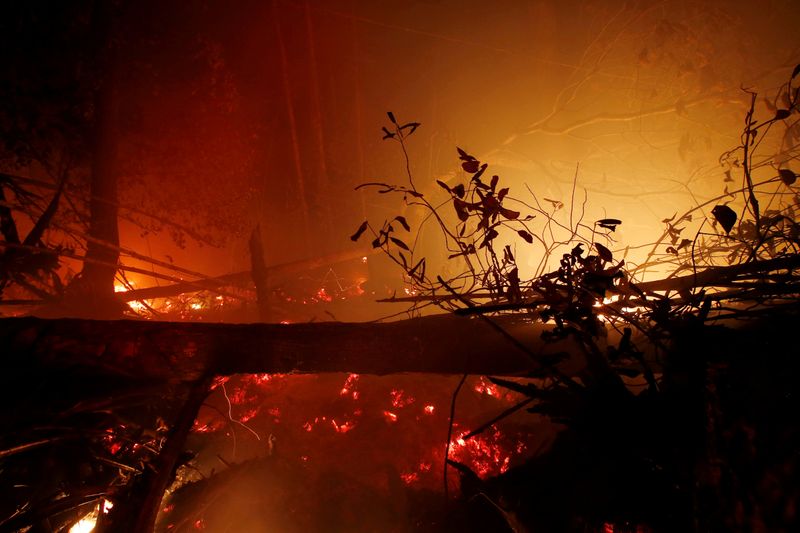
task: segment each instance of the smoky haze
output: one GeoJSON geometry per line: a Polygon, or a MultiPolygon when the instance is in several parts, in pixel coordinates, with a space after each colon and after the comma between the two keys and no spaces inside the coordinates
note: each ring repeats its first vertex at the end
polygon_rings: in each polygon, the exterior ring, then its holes
{"type": "MultiPolygon", "coordinates": [[[[366,181],[405,183],[404,160],[397,144],[381,140],[387,110],[422,125],[408,141],[411,171],[420,190],[439,202],[447,198],[435,180],[453,184],[464,180],[455,149],[460,147],[484,161],[511,186],[516,198],[533,203],[533,196],[561,201],[582,210],[587,221],[607,216],[623,220],[614,246],[636,262],[637,246],[653,241],[663,228],[661,220],[724,191],[724,168],[718,164],[718,155],[737,144],[750,96],[742,88],[767,93],[785,80],[800,52],[800,7],[793,1],[760,2],[446,1],[395,2],[328,1],[208,2],[120,2],[105,28],[96,29],[90,3],[54,8],[34,4],[8,8],[4,77],[28,91],[38,92],[55,110],[79,106],[81,86],[93,83],[85,58],[93,55],[94,34],[109,31],[114,53],[101,70],[104,76],[113,71],[118,89],[116,133],[120,204],[141,210],[121,217],[121,245],[211,276],[249,269],[247,237],[260,224],[268,265],[354,249],[347,237],[366,217],[377,222],[403,212],[414,226],[422,217],[400,205],[399,198],[353,188],[366,181]]],[[[73,136],[61,130],[40,142],[54,154],[70,159],[77,187],[88,173],[89,161],[71,153],[73,136]]],[[[51,172],[36,158],[5,157],[5,168],[45,180],[51,172]]],[[[535,246],[517,250],[521,265],[534,266],[539,259],[535,246]]],[[[420,250],[435,250],[438,241],[423,230],[420,250]]],[[[50,110],[43,102],[38,111],[45,131],[50,110]]],[[[80,131],[80,115],[69,120],[80,131]]]]}

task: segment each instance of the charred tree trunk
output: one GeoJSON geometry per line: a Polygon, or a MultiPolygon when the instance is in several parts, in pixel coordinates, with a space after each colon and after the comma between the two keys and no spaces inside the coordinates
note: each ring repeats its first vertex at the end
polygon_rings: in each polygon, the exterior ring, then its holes
{"type": "Polygon", "coordinates": [[[513,343],[480,318],[441,315],[388,323],[235,324],[179,323],[139,321],[100,321],[73,319],[8,318],[0,320],[0,343],[4,348],[4,365],[14,365],[18,361],[36,361],[48,367],[85,367],[137,379],[176,383],[196,381],[206,375],[228,375],[237,373],[346,372],[382,375],[401,372],[424,372],[444,374],[524,374],[541,367],[536,359],[518,347],[521,342],[535,354],[545,355],[570,350],[566,344],[546,344],[540,339],[541,327],[526,319],[507,317],[494,320],[520,343],[513,343]]]}
{"type": "Polygon", "coordinates": [[[77,292],[76,304],[80,301],[80,307],[76,310],[83,316],[100,317],[118,314],[120,308],[114,303],[114,282],[119,255],[119,237],[117,211],[118,181],[117,156],[118,130],[117,126],[118,110],[118,72],[116,47],[111,38],[114,30],[115,6],[113,2],[99,1],[95,3],[92,23],[98,52],[97,67],[101,81],[94,95],[94,119],[91,150],[90,207],[89,236],[86,257],[77,292]]]}

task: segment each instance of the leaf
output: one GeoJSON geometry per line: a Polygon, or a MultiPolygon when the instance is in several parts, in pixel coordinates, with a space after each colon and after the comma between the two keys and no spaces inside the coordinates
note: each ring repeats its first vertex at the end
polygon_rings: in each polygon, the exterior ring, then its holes
{"type": "MultiPolygon", "coordinates": [[[[480,182],[480,178],[487,168],[489,164],[483,163],[480,167],[475,173],[472,178],[472,181],[476,182],[480,182]]],[[[487,189],[489,189],[488,186],[487,189]]],[[[493,188],[490,189],[493,190],[493,188]]]]}
{"type": "Polygon", "coordinates": [[[797,175],[793,171],[789,169],[779,169],[779,175],[783,183],[788,186],[794,184],[797,179],[797,175]]]}
{"type": "Polygon", "coordinates": [[[505,218],[510,220],[514,220],[518,218],[520,214],[520,212],[507,209],[501,206],[499,208],[500,213],[501,213],[505,218]]]}
{"type": "Polygon", "coordinates": [[[452,191],[450,187],[447,184],[440,180],[436,180],[436,183],[441,187],[447,191],[449,193],[453,192],[452,191]]]}
{"type": "Polygon", "coordinates": [[[774,120],[782,120],[787,118],[791,115],[791,111],[787,109],[778,109],[776,112],[774,120]]]}
{"type": "Polygon", "coordinates": [[[514,263],[515,261],[513,254],[509,245],[504,246],[504,258],[506,262],[510,263],[514,263]]]}
{"type": "Polygon", "coordinates": [[[459,199],[454,199],[454,208],[459,219],[464,222],[470,217],[466,209],[466,202],[459,199]]]}
{"type": "Polygon", "coordinates": [[[673,221],[675,218],[677,214],[676,212],[673,216],[662,220],[661,222],[667,224],[673,221]]]}
{"type": "Polygon", "coordinates": [[[371,242],[373,248],[379,248],[381,245],[381,238],[379,237],[375,239],[371,242]]]}
{"type": "Polygon", "coordinates": [[[469,155],[465,152],[465,151],[458,147],[456,147],[461,160],[471,160],[475,158],[469,155]]]}
{"type": "Polygon", "coordinates": [[[533,243],[533,239],[532,235],[528,232],[524,230],[520,230],[516,233],[527,242],[529,243],[533,243]]]}
{"type": "Polygon", "coordinates": [[[677,256],[678,254],[678,252],[674,247],[670,246],[666,248],[666,252],[677,256]]]}
{"type": "Polygon", "coordinates": [[[582,249],[583,244],[577,244],[571,251],[571,255],[576,258],[577,258],[581,257],[584,252],[583,247],[582,249]]]}
{"type": "Polygon", "coordinates": [[[729,234],[737,219],[736,213],[729,207],[725,205],[717,205],[712,209],[712,213],[717,222],[723,227],[727,234],[729,234]]]}
{"type": "Polygon", "coordinates": [[[356,242],[368,227],[368,221],[364,221],[350,238],[353,242],[356,242]]]}
{"type": "Polygon", "coordinates": [[[608,229],[613,232],[616,228],[617,225],[621,225],[622,221],[618,219],[608,218],[597,220],[596,224],[603,228],[608,229]]]}
{"type": "Polygon", "coordinates": [[[469,160],[462,163],[462,167],[464,171],[470,173],[475,173],[479,171],[480,165],[480,161],[474,160],[469,160]]]}
{"type": "Polygon", "coordinates": [[[497,195],[498,200],[502,202],[502,201],[509,191],[509,188],[504,188],[500,190],[497,195]]]}
{"type": "Polygon", "coordinates": [[[407,135],[409,135],[413,134],[418,127],[422,125],[421,124],[417,122],[411,122],[413,123],[409,123],[402,125],[404,126],[400,126],[400,130],[405,130],[403,129],[411,128],[411,132],[410,130],[407,135]]]}
{"type": "Polygon", "coordinates": [[[456,186],[451,190],[460,198],[463,198],[465,194],[465,186],[462,184],[460,184],[456,186]]]}
{"type": "Polygon", "coordinates": [[[680,250],[688,246],[689,246],[694,242],[690,239],[683,239],[678,246],[678,248],[676,249],[680,250]]]}
{"type": "Polygon", "coordinates": [[[490,182],[490,187],[492,191],[495,191],[495,189],[499,181],[499,176],[497,175],[493,175],[490,182]]]}
{"type": "Polygon", "coordinates": [[[406,231],[410,231],[410,227],[407,222],[406,218],[403,216],[396,216],[394,220],[398,221],[403,227],[406,231]]]}
{"type": "Polygon", "coordinates": [[[562,201],[546,198],[542,198],[546,201],[552,204],[553,208],[556,210],[562,209],[564,205],[562,201]]]}
{"type": "Polygon", "coordinates": [[[483,241],[478,248],[482,248],[486,246],[495,238],[499,235],[497,231],[494,229],[490,229],[486,234],[486,235],[483,241]]]}
{"type": "Polygon", "coordinates": [[[593,243],[598,252],[600,258],[605,262],[609,262],[613,261],[613,256],[611,251],[603,245],[599,243],[593,243]]]}
{"type": "Polygon", "coordinates": [[[425,259],[424,257],[409,271],[409,275],[415,277],[421,281],[424,279],[425,273],[425,259]]]}
{"type": "Polygon", "coordinates": [[[791,77],[792,79],[798,75],[799,73],[800,75],[800,64],[799,64],[797,65],[796,65],[792,73],[791,77]]]}
{"type": "Polygon", "coordinates": [[[389,131],[386,127],[382,127],[382,131],[383,131],[385,135],[383,136],[382,140],[385,140],[390,138],[394,138],[395,134],[389,131]]]}
{"type": "Polygon", "coordinates": [[[399,247],[405,250],[410,251],[409,247],[401,240],[397,238],[393,237],[390,237],[390,240],[399,247]]]}
{"type": "Polygon", "coordinates": [[[725,176],[724,182],[732,182],[734,181],[731,175],[731,173],[729,169],[725,171],[725,176]]]}
{"type": "Polygon", "coordinates": [[[387,115],[390,120],[393,124],[397,125],[397,121],[396,121],[395,117],[392,112],[387,112],[387,115]]]}

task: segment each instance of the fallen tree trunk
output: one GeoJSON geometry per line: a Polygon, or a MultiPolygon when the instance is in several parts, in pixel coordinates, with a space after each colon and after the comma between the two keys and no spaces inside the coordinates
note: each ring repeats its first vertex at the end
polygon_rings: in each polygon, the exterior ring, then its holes
{"type": "Polygon", "coordinates": [[[388,323],[226,324],[157,322],[124,320],[104,321],[74,319],[0,318],[0,346],[4,347],[4,363],[12,367],[17,361],[30,363],[30,359],[51,367],[86,366],[133,378],[172,382],[194,381],[208,375],[228,375],[236,373],[282,373],[349,372],[379,375],[408,372],[514,375],[537,369],[536,356],[567,350],[564,345],[546,344],[540,339],[542,325],[517,317],[500,317],[492,319],[529,350],[528,354],[482,319],[447,315],[439,315],[388,323]]]}
{"type": "MultiPolygon", "coordinates": [[[[244,271],[224,275],[216,277],[177,283],[160,287],[149,287],[116,293],[117,299],[124,302],[172,297],[177,295],[205,290],[214,290],[233,285],[243,287],[251,287],[253,278],[251,271],[244,271]]],[[[287,276],[310,270],[324,266],[355,259],[377,253],[377,250],[365,250],[359,248],[322,256],[264,267],[272,282],[276,283],[287,276]]]]}

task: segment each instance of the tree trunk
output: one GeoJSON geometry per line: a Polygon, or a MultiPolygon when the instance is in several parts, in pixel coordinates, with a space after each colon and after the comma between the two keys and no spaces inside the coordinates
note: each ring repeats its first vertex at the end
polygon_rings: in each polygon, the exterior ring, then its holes
{"type": "Polygon", "coordinates": [[[117,211],[118,181],[117,154],[118,130],[117,126],[118,104],[117,55],[111,37],[114,27],[114,3],[100,0],[95,3],[92,24],[97,54],[97,67],[100,83],[95,93],[94,123],[91,150],[90,211],[89,236],[94,238],[87,243],[86,259],[92,260],[84,263],[77,295],[83,303],[74,310],[84,316],[99,317],[108,316],[113,309],[114,283],[116,268],[119,258],[119,237],[117,211]]]}
{"type": "MultiPolygon", "coordinates": [[[[4,364],[11,368],[19,361],[30,361],[32,357],[48,367],[85,366],[134,378],[177,383],[197,380],[207,375],[228,375],[238,373],[280,373],[349,372],[380,375],[409,372],[512,375],[526,373],[541,367],[536,360],[479,318],[439,315],[389,323],[224,324],[135,321],[99,321],[75,319],[0,318],[0,346],[4,346],[4,364]]],[[[546,345],[540,338],[542,326],[517,317],[502,317],[493,320],[538,356],[574,350],[572,343],[546,345]]]]}

